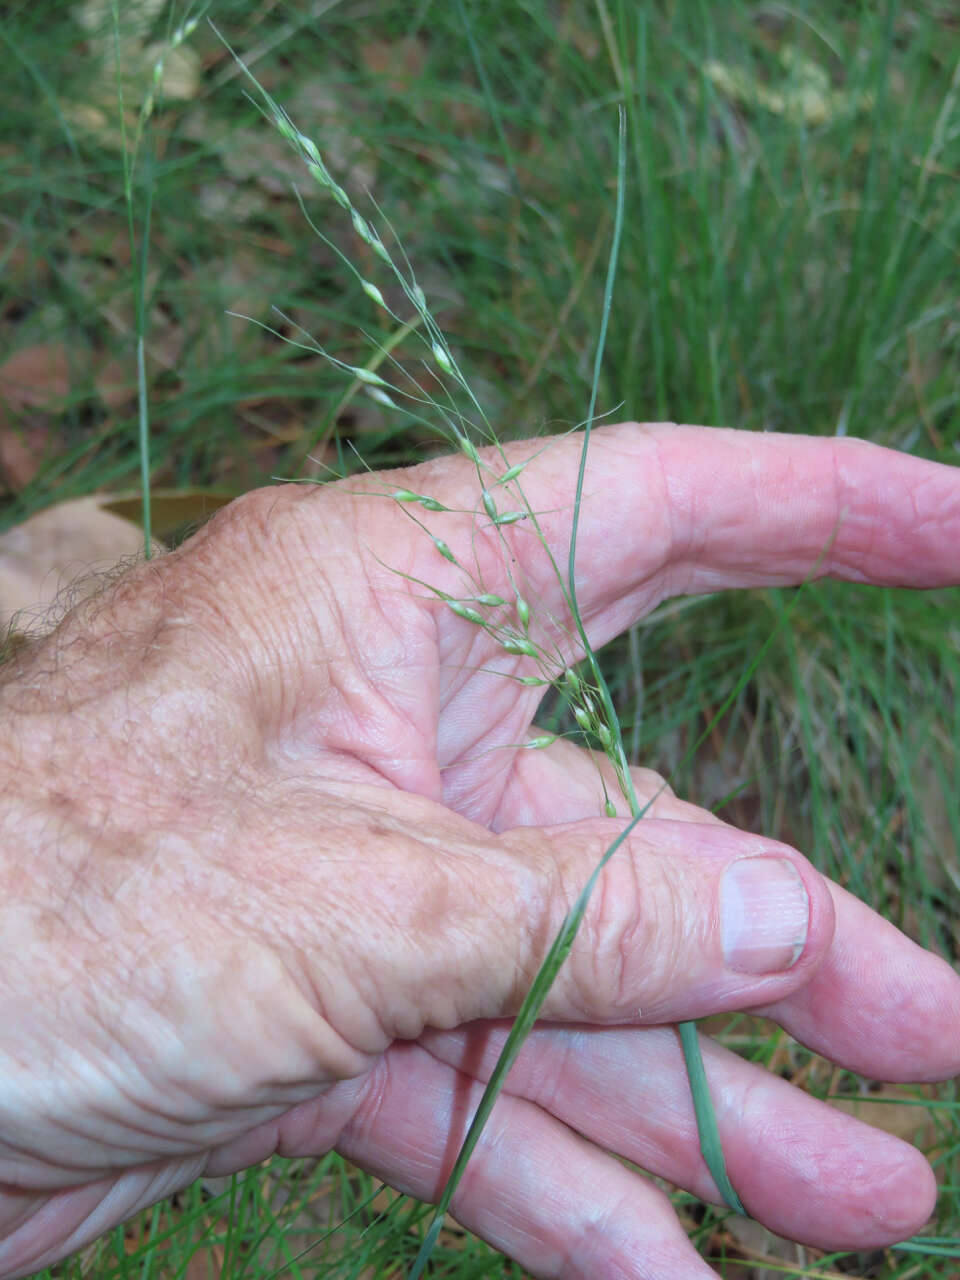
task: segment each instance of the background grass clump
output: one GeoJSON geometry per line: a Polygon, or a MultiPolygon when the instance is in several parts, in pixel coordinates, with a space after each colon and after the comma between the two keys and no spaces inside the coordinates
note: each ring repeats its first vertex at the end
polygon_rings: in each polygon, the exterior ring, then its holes
{"type": "MultiPolygon", "coordinates": [[[[598,407],[631,417],[859,436],[960,464],[960,17],[951,3],[629,3],[618,0],[495,0],[408,4],[354,0],[218,0],[210,12],[225,37],[322,151],[332,173],[362,209],[369,189],[391,221],[500,438],[563,429],[585,416],[614,209],[616,103],[627,104],[627,214],[598,407]]],[[[240,71],[204,21],[167,56],[132,178],[137,244],[128,238],[117,66],[132,139],[158,56],[197,6],[154,0],[121,3],[117,39],[109,2],[35,5],[19,0],[0,20],[0,529],[65,496],[137,489],[136,282],[143,283],[152,487],[186,493],[175,520],[196,518],[210,498],[285,477],[409,462],[439,448],[436,433],[383,409],[323,360],[226,314],[243,311],[295,337],[298,324],[347,364],[361,366],[397,333],[343,268],[337,246],[371,279],[377,265],[334,203],[309,188],[297,159],[244,96],[240,71]],[[291,186],[296,183],[331,248],[311,232],[291,186]]],[[[677,789],[739,823],[790,842],[927,946],[960,960],[960,613],[955,592],[922,594],[822,584],[804,591],[755,676],[675,781],[677,789]]],[[[60,1276],[400,1276],[415,1255],[424,1213],[382,1191],[333,1156],[319,1162],[280,1163],[221,1184],[198,1185],[50,1273],[60,1276]],[[298,1263],[293,1256],[347,1218],[298,1263]]],[[[767,591],[672,603],[603,655],[632,758],[667,773],[680,763],[792,601],[791,592],[767,591]]],[[[743,1053],[921,1144],[942,1182],[935,1234],[960,1233],[960,1132],[955,1085],[892,1091],[834,1070],[767,1025],[745,1017],[717,1020],[715,1032],[743,1053]]],[[[787,1275],[947,1276],[955,1263],[915,1251],[829,1256],[746,1235],[727,1217],[677,1196],[678,1207],[702,1251],[729,1278],[787,1275]]],[[[438,1277],[521,1273],[451,1226],[430,1268],[438,1277]]],[[[392,353],[415,368],[418,347],[399,341],[392,353]]],[[[567,728],[559,702],[545,727],[567,728]]]]}

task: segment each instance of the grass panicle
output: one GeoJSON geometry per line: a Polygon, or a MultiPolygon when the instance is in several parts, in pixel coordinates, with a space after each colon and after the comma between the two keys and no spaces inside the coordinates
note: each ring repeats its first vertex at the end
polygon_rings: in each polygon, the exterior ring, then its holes
{"type": "MultiPolygon", "coordinates": [[[[467,601],[445,597],[446,604],[458,617],[488,631],[508,655],[536,660],[545,679],[565,688],[572,697],[573,717],[585,735],[597,738],[613,766],[632,815],[629,831],[647,809],[641,807],[633,786],[616,709],[589,638],[577,603],[575,579],[577,535],[592,427],[596,418],[601,373],[624,219],[626,172],[626,114],[621,106],[619,117],[616,210],[588,413],[584,427],[566,577],[556,570],[591,676],[599,706],[575,672],[551,669],[551,658],[530,635],[531,606],[518,590],[514,604],[520,632],[499,626],[467,601]]],[[[626,837],[622,835],[611,846],[557,936],[533,982],[480,1103],[480,1107],[438,1203],[435,1217],[409,1279],[420,1276],[464,1169],[514,1059],[535,1020],[572,944],[601,869],[626,837]]],[[[438,370],[478,409],[490,443],[496,443],[486,418],[428,306],[425,294],[413,275],[402,274],[374,227],[352,206],[349,196],[331,177],[316,144],[300,132],[280,106],[247,72],[265,107],[265,114],[298,152],[320,183],[350,215],[355,232],[386,263],[422,322],[422,337],[438,370]]],[[[681,1037],[705,1160],[730,1207],[743,1214],[744,1210],[727,1174],[695,1032],[687,1026],[681,1037]]],[[[546,548],[546,542],[520,486],[520,472],[497,477],[501,485],[513,485],[525,506],[502,512],[484,480],[485,465],[468,433],[464,416],[454,417],[419,383],[416,391],[439,413],[458,448],[477,466],[480,508],[496,530],[530,516],[546,548]]],[[[373,372],[339,360],[318,348],[326,358],[361,382],[382,389],[392,398],[411,394],[373,372]]],[[[405,510],[413,503],[435,512],[446,510],[440,502],[408,490],[397,490],[391,496],[405,510]]],[[[447,541],[428,531],[436,551],[451,564],[459,564],[447,541]]],[[[354,270],[364,292],[389,311],[380,289],[354,270]]],[[[526,743],[531,750],[552,744],[556,735],[545,735],[526,743]]],[[[607,796],[604,812],[616,812],[613,802],[607,796]]]]}

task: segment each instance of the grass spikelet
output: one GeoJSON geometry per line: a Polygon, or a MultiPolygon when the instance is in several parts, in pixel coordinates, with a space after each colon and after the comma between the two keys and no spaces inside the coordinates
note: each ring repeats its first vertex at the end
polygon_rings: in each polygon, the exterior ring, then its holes
{"type": "Polygon", "coordinates": [[[438,537],[432,536],[431,539],[436,549],[444,559],[454,564],[459,563],[455,555],[447,543],[438,537]]]}
{"type": "Polygon", "coordinates": [[[503,475],[502,475],[494,482],[499,485],[505,485],[519,478],[519,477],[527,466],[527,462],[512,465],[503,475]]]}
{"type": "Polygon", "coordinates": [[[354,366],[348,366],[350,372],[357,380],[365,385],[380,389],[389,388],[389,384],[378,374],[366,368],[354,366]]]}
{"type": "Polygon", "coordinates": [[[459,617],[474,624],[484,628],[488,625],[486,620],[479,612],[468,605],[450,598],[447,602],[448,607],[459,617]]]}
{"type": "Polygon", "coordinates": [[[457,440],[457,444],[461,451],[479,468],[481,465],[481,461],[477,449],[467,436],[458,436],[457,440]]]}
{"type": "Polygon", "coordinates": [[[431,351],[434,359],[439,368],[445,373],[452,376],[455,374],[454,366],[447,352],[440,343],[436,342],[432,345],[431,351]]]}
{"type": "Polygon", "coordinates": [[[492,522],[497,523],[498,519],[498,514],[496,505],[488,489],[484,487],[481,491],[481,499],[484,510],[492,522]]]}
{"type": "Polygon", "coordinates": [[[387,304],[381,291],[375,284],[365,279],[361,279],[361,287],[366,294],[380,307],[387,310],[387,304]]]}
{"type": "Polygon", "coordinates": [[[511,655],[524,656],[535,658],[539,658],[541,654],[539,649],[529,638],[511,635],[501,639],[500,643],[505,651],[511,655]]]}

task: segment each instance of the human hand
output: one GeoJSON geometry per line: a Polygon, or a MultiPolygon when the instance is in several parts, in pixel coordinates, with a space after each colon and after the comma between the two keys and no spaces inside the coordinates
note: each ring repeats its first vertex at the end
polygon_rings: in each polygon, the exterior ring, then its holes
{"type": "MultiPolygon", "coordinates": [[[[600,817],[598,774],[588,755],[561,741],[542,751],[523,751],[541,692],[508,678],[531,668],[410,580],[462,596],[463,574],[395,504],[349,484],[261,490],[233,504],[177,552],[132,570],[14,663],[0,692],[7,739],[0,748],[0,1277],[36,1270],[196,1176],[238,1170],[271,1154],[304,1155],[336,1148],[396,1186],[427,1198],[438,1194],[499,1043],[561,919],[623,821],[600,817]]],[[[608,1151],[718,1199],[700,1156],[675,1032],[662,1024],[729,1008],[758,1007],[833,1061],[884,1079],[941,1079],[960,1069],[960,982],[950,969],[816,873],[795,850],[730,828],[635,773],[642,794],[659,798],[609,865],[543,1014],[511,1076],[453,1205],[458,1217],[540,1276],[709,1277],[662,1195],[608,1151]],[[746,937],[740,895],[720,886],[732,863],[768,892],[756,939],[746,937]],[[761,874],[781,868],[786,890],[761,874]]],[[[591,445],[579,541],[580,607],[596,647],[671,594],[802,580],[815,570],[846,579],[928,587],[959,582],[960,473],[860,443],[627,424],[597,432],[591,445]]],[[[704,1053],[731,1176],[751,1214],[785,1235],[829,1247],[867,1247],[907,1235],[928,1217],[935,1189],[927,1163],[907,1145],[847,1118],[708,1043],[704,1053]]],[[[386,477],[460,511],[421,517],[463,564],[478,565],[486,590],[511,597],[500,541],[477,516],[477,470],[458,457],[386,477]]],[[[579,441],[567,437],[540,453],[523,472],[524,489],[559,563],[568,542],[579,441]]],[[[522,521],[503,532],[547,643],[574,662],[578,648],[553,624],[565,607],[544,546],[522,521]]],[[[510,447],[511,461],[534,454],[543,441],[510,447]]]]}

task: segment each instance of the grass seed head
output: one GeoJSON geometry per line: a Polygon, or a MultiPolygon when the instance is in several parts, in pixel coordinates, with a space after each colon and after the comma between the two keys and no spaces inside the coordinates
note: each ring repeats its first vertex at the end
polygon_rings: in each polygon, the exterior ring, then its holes
{"type": "Polygon", "coordinates": [[[562,679],[563,684],[569,697],[579,699],[581,692],[582,683],[578,674],[574,668],[568,668],[564,673],[562,679]]]}
{"type": "Polygon", "coordinates": [[[374,387],[385,388],[389,387],[388,383],[376,373],[366,368],[351,366],[347,366],[350,372],[357,380],[365,385],[374,387]]]}
{"type": "Polygon", "coordinates": [[[582,730],[588,732],[594,727],[594,723],[586,709],[581,706],[576,706],[573,710],[575,720],[582,730]]]}
{"type": "Polygon", "coordinates": [[[431,347],[431,352],[436,363],[443,372],[449,375],[453,375],[455,371],[452,361],[444,348],[440,343],[434,342],[431,347]]]}
{"type": "Polygon", "coordinates": [[[373,387],[367,387],[366,390],[369,397],[375,402],[389,408],[398,408],[396,403],[389,394],[379,388],[373,387]]]}
{"type": "Polygon", "coordinates": [[[501,640],[502,647],[510,654],[535,658],[539,656],[537,648],[528,638],[520,636],[508,636],[501,640]]]}
{"type": "Polygon", "coordinates": [[[433,536],[431,539],[436,549],[445,559],[454,564],[458,563],[456,557],[447,543],[441,539],[433,536]]]}
{"type": "Polygon", "coordinates": [[[480,459],[476,448],[467,436],[458,436],[458,444],[461,450],[476,466],[480,467],[480,459]]]}
{"type": "Polygon", "coordinates": [[[433,498],[405,489],[398,489],[391,495],[393,499],[400,503],[410,504],[415,503],[421,505],[424,509],[436,512],[444,512],[449,511],[448,507],[433,498]]]}
{"type": "Polygon", "coordinates": [[[493,522],[497,521],[498,514],[495,502],[488,490],[484,487],[481,491],[482,504],[487,515],[493,522]]]}
{"type": "Polygon", "coordinates": [[[364,292],[379,306],[384,309],[388,309],[386,302],[380,289],[373,283],[365,279],[361,279],[361,286],[364,292]]]}
{"type": "Polygon", "coordinates": [[[509,483],[518,478],[526,466],[526,461],[512,466],[501,476],[497,479],[496,484],[503,485],[509,483]]]}
{"type": "Polygon", "coordinates": [[[453,613],[465,620],[485,628],[487,624],[485,619],[479,612],[467,605],[457,600],[448,599],[446,603],[453,613]]]}

